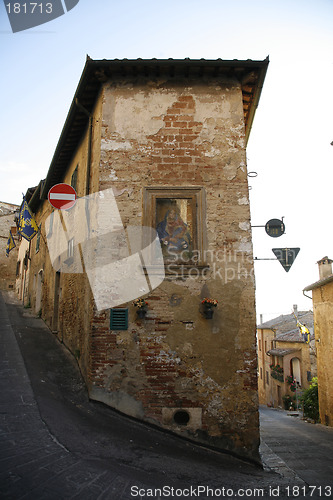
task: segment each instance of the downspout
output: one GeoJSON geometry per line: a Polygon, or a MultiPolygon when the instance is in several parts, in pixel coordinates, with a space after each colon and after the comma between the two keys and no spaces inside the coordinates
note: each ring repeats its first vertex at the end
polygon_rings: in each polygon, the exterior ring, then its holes
{"type": "Polygon", "coordinates": [[[79,101],[76,97],[75,102],[75,103],[79,110],[83,112],[89,118],[88,135],[88,147],[87,162],[86,183],[86,190],[85,194],[89,196],[90,188],[90,184],[91,162],[92,140],[93,117],[94,116],[83,106],[82,106],[79,101]]]}
{"type": "Polygon", "coordinates": [[[305,290],[301,291],[303,292],[303,295],[311,300],[312,300],[312,297],[309,296],[305,294],[305,290]]]}

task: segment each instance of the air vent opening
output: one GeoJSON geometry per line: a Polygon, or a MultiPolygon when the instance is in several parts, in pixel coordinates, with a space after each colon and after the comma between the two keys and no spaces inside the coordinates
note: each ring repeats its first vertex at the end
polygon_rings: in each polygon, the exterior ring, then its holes
{"type": "Polygon", "coordinates": [[[179,410],[177,411],[176,411],[173,417],[174,422],[178,425],[186,426],[189,423],[190,419],[190,415],[187,411],[183,410],[179,410]]]}

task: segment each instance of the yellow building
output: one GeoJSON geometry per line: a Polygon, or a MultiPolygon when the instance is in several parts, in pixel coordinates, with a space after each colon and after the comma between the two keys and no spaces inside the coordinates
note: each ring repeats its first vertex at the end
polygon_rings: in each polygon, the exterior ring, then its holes
{"type": "MultiPolygon", "coordinates": [[[[24,306],[30,306],[29,285],[31,261],[30,255],[31,243],[26,239],[18,234],[19,243],[18,247],[16,271],[16,277],[15,290],[17,296],[24,306]]],[[[40,189],[42,185],[42,180],[37,187],[28,188],[25,194],[25,199],[28,204],[36,191],[36,196],[40,196],[40,189]]],[[[35,312],[37,313],[40,311],[35,308],[35,312]]],[[[36,301],[36,305],[38,305],[38,301],[36,301]]],[[[41,292],[41,287],[39,293],[41,292]]]]}
{"type": "Polygon", "coordinates": [[[18,241],[16,229],[15,218],[19,209],[18,205],[2,202],[0,202],[0,290],[9,290],[14,289],[15,278],[18,246],[18,241]],[[10,230],[11,232],[16,246],[10,251],[8,257],[6,254],[6,250],[10,230]]]}
{"type": "Polygon", "coordinates": [[[313,376],[316,376],[316,360],[313,330],[313,311],[297,311],[297,306],[294,306],[294,312],[288,315],[282,315],[257,326],[258,344],[258,370],[259,374],[258,381],[259,403],[274,407],[281,407],[290,408],[290,398],[294,405],[304,389],[308,388],[313,376]],[[305,325],[310,332],[310,339],[306,338],[301,332],[297,324],[305,325]]]}
{"type": "Polygon", "coordinates": [[[333,354],[333,287],[332,260],[325,257],[318,262],[320,280],[306,287],[304,293],[312,290],[313,309],[314,317],[318,370],[318,383],[319,405],[320,419],[323,424],[333,426],[333,368],[332,364],[333,354]]]}

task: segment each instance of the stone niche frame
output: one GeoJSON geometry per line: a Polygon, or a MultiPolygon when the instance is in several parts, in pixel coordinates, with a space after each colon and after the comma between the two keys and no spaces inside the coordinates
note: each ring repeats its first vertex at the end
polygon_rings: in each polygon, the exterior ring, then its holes
{"type": "Polygon", "coordinates": [[[173,268],[172,275],[177,266],[182,266],[182,269],[188,267],[189,269],[195,267],[204,268],[208,268],[204,260],[205,250],[207,246],[206,239],[206,203],[205,188],[196,186],[194,187],[171,187],[159,186],[157,187],[145,187],[143,190],[143,225],[156,228],[159,221],[157,219],[157,209],[158,203],[164,200],[170,200],[170,203],[179,200],[187,200],[192,213],[191,232],[192,249],[196,255],[194,259],[187,257],[184,259],[171,259],[165,258],[165,270],[167,275],[169,266],[173,268]]]}

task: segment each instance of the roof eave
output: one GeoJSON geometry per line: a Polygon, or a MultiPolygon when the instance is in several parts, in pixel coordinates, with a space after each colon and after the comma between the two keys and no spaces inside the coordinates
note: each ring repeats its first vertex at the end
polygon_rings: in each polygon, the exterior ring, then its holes
{"type": "Polygon", "coordinates": [[[310,285],[303,289],[303,292],[307,291],[311,291],[315,289],[325,285],[331,282],[333,282],[333,274],[329,276],[314,283],[310,285]]]}
{"type": "Polygon", "coordinates": [[[293,348],[287,349],[275,348],[276,349],[271,349],[265,353],[270,356],[271,355],[276,356],[283,357],[296,352],[298,352],[302,349],[293,348]]]}
{"type": "Polygon", "coordinates": [[[253,101],[249,115],[248,121],[246,125],[245,136],[245,145],[247,145],[252,127],[255,114],[258,107],[261,94],[268,67],[269,62],[269,58],[268,56],[263,62],[262,68],[259,77],[258,82],[253,101]]]}
{"type": "MultiPolygon", "coordinates": [[[[183,69],[200,67],[205,68],[241,68],[252,69],[258,71],[258,79],[255,89],[253,98],[250,104],[250,110],[245,125],[245,146],[247,145],[256,109],[258,105],[269,62],[269,58],[260,61],[252,60],[225,60],[219,59],[213,60],[199,59],[201,60],[189,59],[162,59],[164,60],[152,59],[146,60],[142,59],[128,60],[129,59],[117,60],[93,60],[88,56],[76,90],[51,162],[41,193],[41,199],[46,199],[49,190],[57,180],[57,169],[62,169],[59,165],[61,154],[66,144],[69,132],[76,120],[81,121],[81,129],[88,124],[89,117],[77,105],[77,101],[83,100],[85,88],[88,83],[92,86],[94,97],[90,99],[90,108],[86,111],[91,112],[103,81],[106,81],[107,77],[103,72],[106,69],[118,71],[122,71],[126,67],[134,67],[149,73],[153,68],[161,67],[163,70],[173,67],[179,70],[183,69]]],[[[73,150],[72,155],[77,146],[73,150]]]]}

